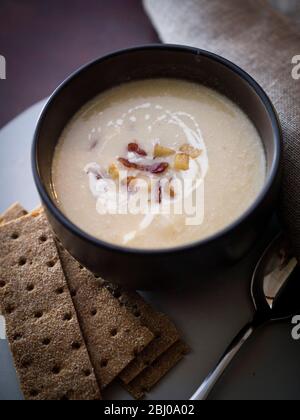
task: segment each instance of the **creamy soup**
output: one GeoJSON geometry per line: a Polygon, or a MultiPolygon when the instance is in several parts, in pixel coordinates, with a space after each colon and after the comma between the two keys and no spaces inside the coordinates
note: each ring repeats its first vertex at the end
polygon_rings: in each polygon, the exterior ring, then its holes
{"type": "Polygon", "coordinates": [[[52,172],[53,186],[59,208],[75,224],[84,231],[99,239],[122,246],[147,249],[168,248],[199,241],[223,229],[240,217],[254,201],[262,189],[266,176],[266,160],[261,140],[256,129],[247,116],[232,102],[215,91],[200,85],[178,80],[161,79],[127,83],[103,93],[88,103],[76,114],[63,131],[55,153],[52,172]]]}

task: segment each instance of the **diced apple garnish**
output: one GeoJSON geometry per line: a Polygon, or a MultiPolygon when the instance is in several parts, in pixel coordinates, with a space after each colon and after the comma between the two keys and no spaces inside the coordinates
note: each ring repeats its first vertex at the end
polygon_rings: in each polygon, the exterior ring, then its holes
{"type": "Polygon", "coordinates": [[[128,186],[132,183],[130,182],[134,182],[138,179],[137,178],[133,176],[128,176],[127,179],[126,183],[127,181],[127,186],[128,186]]]}
{"type": "Polygon", "coordinates": [[[176,154],[175,159],[174,167],[176,170],[180,170],[184,171],[189,170],[189,160],[190,158],[188,154],[182,153],[178,153],[180,154],[176,154]]]}
{"type": "Polygon", "coordinates": [[[161,174],[168,170],[169,168],[169,163],[165,162],[158,162],[150,165],[148,164],[143,164],[130,161],[128,159],[122,158],[118,158],[119,162],[124,166],[127,168],[142,171],[149,172],[153,174],[161,174]]]}
{"type": "Polygon", "coordinates": [[[169,185],[169,194],[171,198],[175,198],[176,194],[175,191],[175,187],[174,189],[173,185],[169,185]]]}
{"type": "Polygon", "coordinates": [[[112,179],[114,180],[118,180],[119,178],[119,172],[118,168],[115,164],[111,164],[109,167],[109,168],[108,172],[112,179]]]}
{"type": "Polygon", "coordinates": [[[176,195],[174,186],[171,184],[169,186],[169,194],[172,199],[174,199],[176,195]]]}
{"type": "Polygon", "coordinates": [[[186,145],[181,146],[180,150],[181,152],[186,154],[190,156],[192,159],[196,159],[202,154],[202,150],[194,148],[194,147],[189,144],[184,144],[186,145]]]}
{"type": "Polygon", "coordinates": [[[176,153],[173,149],[161,146],[162,145],[156,144],[154,150],[154,156],[155,158],[160,157],[168,157],[173,155],[176,153]]]}
{"type": "Polygon", "coordinates": [[[134,189],[136,185],[138,179],[136,177],[132,176],[128,176],[128,177],[124,179],[123,184],[127,186],[128,191],[132,192],[134,189]]]}

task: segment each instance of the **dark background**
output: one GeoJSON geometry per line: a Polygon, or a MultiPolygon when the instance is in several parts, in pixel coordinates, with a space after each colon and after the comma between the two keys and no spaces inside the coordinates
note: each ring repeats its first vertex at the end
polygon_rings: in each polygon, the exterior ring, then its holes
{"type": "Polygon", "coordinates": [[[0,55],[5,56],[7,64],[7,80],[0,80],[0,127],[26,108],[41,99],[47,96],[73,71],[87,62],[113,50],[146,43],[159,42],[157,37],[148,18],[144,12],[141,0],[0,0],[0,55]]]}

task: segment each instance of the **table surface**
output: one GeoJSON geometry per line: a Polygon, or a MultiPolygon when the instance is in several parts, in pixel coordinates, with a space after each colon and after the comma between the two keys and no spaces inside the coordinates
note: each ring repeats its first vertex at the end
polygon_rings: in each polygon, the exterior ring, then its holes
{"type": "MultiPolygon", "coordinates": [[[[0,2],[0,54],[6,56],[7,66],[7,80],[0,82],[0,95],[1,103],[6,105],[0,107],[0,127],[30,105],[47,96],[73,71],[87,62],[113,50],[159,41],[151,23],[143,10],[142,0],[53,0],[49,1],[31,0],[26,2],[4,0],[0,2]]],[[[300,26],[300,5],[298,0],[268,0],[296,20],[300,26]]]]}
{"type": "MultiPolygon", "coordinates": [[[[146,293],[147,300],[174,319],[192,350],[190,354],[149,394],[148,398],[158,400],[176,400],[189,399],[201,382],[213,367],[234,336],[251,319],[253,309],[249,293],[251,273],[260,254],[274,232],[270,226],[256,248],[248,257],[236,265],[204,279],[199,272],[199,284],[192,289],[173,290],[163,293],[146,293]]],[[[225,400],[266,399],[270,400],[299,399],[300,379],[300,342],[293,341],[291,337],[292,326],[288,321],[261,328],[241,351],[211,395],[212,399],[225,400]]],[[[38,116],[43,106],[43,101],[31,108],[14,120],[0,131],[0,165],[1,169],[0,186],[0,213],[17,199],[28,209],[35,207],[39,201],[32,178],[30,164],[30,151],[33,133],[38,116]]],[[[0,400],[13,400],[22,398],[7,341],[0,339],[0,400]]],[[[103,397],[109,399],[129,399],[128,395],[117,384],[107,390],[103,397]]]]}
{"type": "Polygon", "coordinates": [[[0,127],[29,106],[48,95],[71,73],[84,64],[98,57],[111,51],[137,45],[158,42],[157,36],[148,18],[144,12],[141,0],[60,0],[42,1],[38,0],[20,1],[0,0],[0,55],[6,56],[7,66],[7,80],[0,82],[0,127]]]}

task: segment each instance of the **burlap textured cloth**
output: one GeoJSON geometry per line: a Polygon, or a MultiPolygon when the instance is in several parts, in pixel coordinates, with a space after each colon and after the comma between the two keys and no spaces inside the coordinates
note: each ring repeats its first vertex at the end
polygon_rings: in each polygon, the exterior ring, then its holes
{"type": "Polygon", "coordinates": [[[251,74],[264,88],[273,102],[281,120],[284,137],[284,176],[281,197],[280,212],[286,228],[294,244],[297,255],[300,261],[300,80],[296,80],[292,77],[293,57],[300,54],[300,35],[292,21],[278,13],[264,0],[144,0],[145,8],[153,22],[163,42],[191,45],[208,50],[223,56],[239,65],[251,74]]]}

